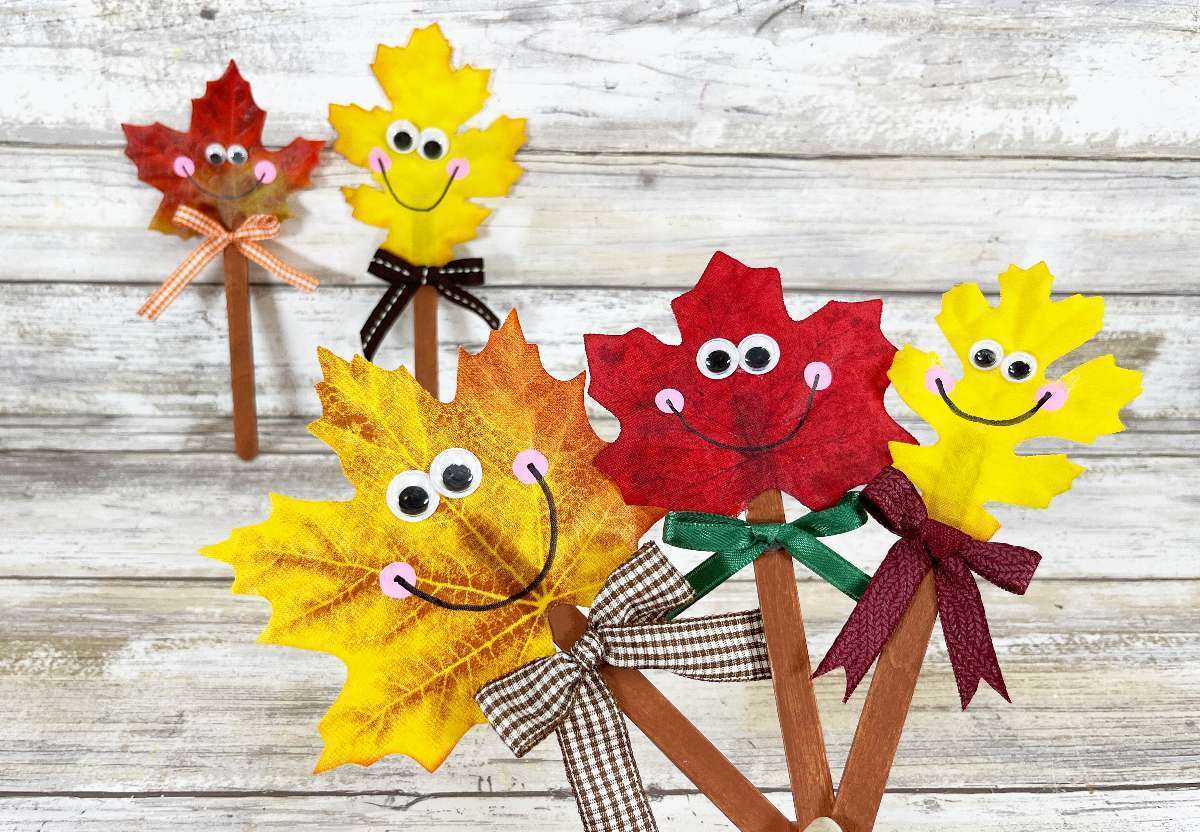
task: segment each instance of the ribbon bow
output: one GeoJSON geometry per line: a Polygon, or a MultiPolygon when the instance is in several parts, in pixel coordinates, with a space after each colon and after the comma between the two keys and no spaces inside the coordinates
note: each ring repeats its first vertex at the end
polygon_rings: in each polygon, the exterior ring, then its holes
{"type": "Polygon", "coordinates": [[[847,670],[846,700],[874,662],[911,603],[928,570],[934,570],[938,612],[964,711],[983,680],[1010,702],[990,633],[982,600],[971,571],[1004,590],[1016,594],[1024,594],[1042,557],[1036,551],[1008,544],[979,541],[957,529],[929,518],[924,502],[911,481],[901,471],[888,466],[861,493],[868,510],[881,524],[899,536],[813,676],[819,676],[839,666],[847,670]]]}
{"type": "Polygon", "coordinates": [[[314,290],[320,284],[317,279],[289,265],[256,243],[261,240],[271,239],[278,235],[282,223],[275,215],[257,214],[249,216],[237,230],[229,231],[218,222],[200,211],[182,204],[172,216],[173,223],[204,235],[207,239],[194,249],[146,301],[138,311],[138,315],[155,321],[203,268],[230,245],[236,245],[245,256],[284,281],[306,292],[314,290]]]}
{"type": "Polygon", "coordinates": [[[859,600],[870,581],[870,577],[818,539],[858,529],[866,522],[867,514],[860,504],[858,492],[848,492],[831,508],[810,513],[790,523],[749,523],[736,517],[698,512],[671,512],[666,517],[663,534],[664,542],[687,549],[716,552],[685,576],[695,593],[693,601],[674,610],[668,617],[673,618],[753,561],[769,548],[780,546],[816,574],[853,599],[859,600]]]}
{"type": "Polygon", "coordinates": [[[752,681],[771,677],[761,620],[758,610],[709,616],[668,623],[661,620],[668,611],[691,598],[690,586],[653,543],[644,546],[610,576],[593,603],[587,629],[571,649],[529,663],[488,684],[476,694],[476,700],[503,741],[520,758],[553,732],[557,734],[568,776],[586,832],[652,832],[657,829],[634,758],[622,713],[599,673],[600,664],[647,669],[663,669],[704,681],[752,681]]]}
{"type": "Polygon", "coordinates": [[[484,284],[484,264],[482,259],[476,258],[453,260],[441,266],[417,266],[383,249],[378,249],[368,267],[369,273],[391,284],[370,314],[360,331],[363,355],[371,361],[381,342],[419,288],[425,285],[433,286],[441,296],[481,317],[493,329],[499,329],[500,320],[483,301],[461,287],[478,286],[484,284]]]}

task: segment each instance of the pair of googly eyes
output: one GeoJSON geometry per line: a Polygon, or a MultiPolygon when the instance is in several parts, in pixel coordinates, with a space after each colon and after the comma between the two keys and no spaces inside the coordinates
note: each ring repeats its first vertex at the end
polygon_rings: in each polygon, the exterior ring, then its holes
{"type": "Polygon", "coordinates": [[[708,378],[717,380],[727,378],[740,368],[749,373],[759,375],[767,374],[776,367],[780,358],[780,350],[776,341],[766,334],[752,334],[742,339],[738,345],[724,338],[715,338],[707,341],[697,350],[696,363],[699,371],[708,378]]]}
{"type": "Polygon", "coordinates": [[[435,127],[428,127],[422,130],[408,120],[398,120],[389,125],[386,132],[387,144],[398,153],[404,154],[416,151],[421,158],[432,161],[442,159],[449,151],[449,139],[444,131],[435,127]]]}
{"type": "Polygon", "coordinates": [[[482,480],[482,467],[478,458],[468,450],[460,448],[451,448],[443,451],[435,457],[428,472],[417,470],[407,470],[394,477],[389,484],[386,493],[388,507],[397,518],[410,522],[418,522],[431,516],[437,508],[441,497],[460,498],[468,496],[478,488],[482,480]]]}
{"type": "Polygon", "coordinates": [[[1038,366],[1035,357],[1026,352],[1016,351],[1006,356],[1003,349],[999,343],[990,339],[984,339],[976,342],[971,346],[969,356],[971,365],[981,371],[989,371],[999,367],[1003,378],[1016,384],[1027,380],[1035,374],[1038,366]]]}
{"type": "Polygon", "coordinates": [[[203,154],[205,159],[214,166],[228,162],[235,165],[242,165],[248,161],[248,151],[241,144],[232,144],[227,148],[222,144],[214,142],[206,146],[203,154]]]}

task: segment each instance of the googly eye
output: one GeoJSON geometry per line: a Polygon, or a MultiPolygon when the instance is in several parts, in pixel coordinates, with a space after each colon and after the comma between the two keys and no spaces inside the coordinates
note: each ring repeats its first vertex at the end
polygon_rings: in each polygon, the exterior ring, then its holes
{"type": "Polygon", "coordinates": [[[421,157],[428,160],[437,160],[443,158],[448,151],[449,141],[445,132],[438,128],[430,127],[421,131],[417,150],[421,157]]]}
{"type": "Polygon", "coordinates": [[[988,339],[984,339],[974,343],[970,348],[969,359],[972,366],[982,371],[987,371],[999,366],[1004,357],[1004,350],[998,342],[988,339]]]}
{"type": "Polygon", "coordinates": [[[227,158],[227,153],[226,149],[222,144],[214,142],[207,145],[204,151],[204,158],[212,165],[219,165],[225,162],[227,158]]]}
{"type": "Polygon", "coordinates": [[[418,470],[408,470],[394,477],[389,484],[386,493],[388,507],[396,517],[408,522],[418,522],[431,516],[438,506],[439,497],[428,474],[418,470]]]}
{"type": "Polygon", "coordinates": [[[248,152],[242,145],[234,144],[229,146],[227,153],[228,161],[235,165],[240,165],[245,164],[248,159],[248,152]]]}
{"type": "Polygon", "coordinates": [[[398,120],[389,125],[386,132],[387,143],[391,148],[400,153],[410,153],[416,148],[420,132],[414,124],[406,120],[398,120]]]}
{"type": "Polygon", "coordinates": [[[449,448],[438,454],[432,462],[429,473],[434,487],[440,494],[453,498],[462,498],[474,492],[482,482],[482,467],[478,458],[470,451],[460,448],[449,448]]]}
{"type": "Polygon", "coordinates": [[[752,334],[742,339],[738,346],[738,351],[740,358],[740,366],[747,372],[758,375],[769,373],[778,364],[780,356],[780,350],[776,341],[768,335],[762,334],[752,334]]]}
{"type": "Polygon", "coordinates": [[[715,338],[705,342],[698,350],[696,358],[697,367],[702,374],[711,379],[723,379],[729,377],[737,369],[739,358],[738,348],[729,340],[721,338],[715,338]]]}
{"type": "Polygon", "coordinates": [[[1037,361],[1031,354],[1024,352],[1015,352],[1006,357],[1003,362],[1002,375],[1006,380],[1016,383],[1024,382],[1033,376],[1037,370],[1037,361]]]}

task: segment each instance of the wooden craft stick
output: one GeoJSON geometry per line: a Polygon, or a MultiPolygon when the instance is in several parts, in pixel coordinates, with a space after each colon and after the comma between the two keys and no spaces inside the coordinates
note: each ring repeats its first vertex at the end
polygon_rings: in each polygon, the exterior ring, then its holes
{"type": "MultiPolygon", "coordinates": [[[[782,547],[763,552],[754,562],[755,577],[771,666],[777,708],[798,828],[804,830],[812,821],[833,813],[834,793],[815,692],[811,678],[812,670],[791,556],[782,547]]],[[[759,494],[750,504],[747,522],[785,522],[782,494],[776,489],[759,494]]]]}
{"type": "Polygon", "coordinates": [[[438,393],[438,297],[436,289],[431,286],[422,286],[416,291],[413,300],[414,364],[414,375],[417,381],[436,398],[438,393]]]}
{"type": "MultiPolygon", "coordinates": [[[[699,730],[636,669],[603,666],[601,673],[614,697],[626,715],[703,794],[742,832],[788,832],[791,828],[789,821],[699,730]]],[[[556,643],[562,650],[570,649],[587,627],[587,618],[573,606],[558,605],[550,609],[547,616],[556,643]]]]}
{"type": "Polygon", "coordinates": [[[255,399],[255,384],[248,274],[248,264],[244,255],[235,244],[224,248],[223,258],[228,327],[235,454],[245,460],[254,459],[258,453],[257,421],[255,399]]]}
{"type": "Polygon", "coordinates": [[[880,655],[860,717],[839,788],[832,816],[844,832],[870,832],[877,816],[937,615],[937,598],[932,570],[924,579],[912,603],[880,655]]]}

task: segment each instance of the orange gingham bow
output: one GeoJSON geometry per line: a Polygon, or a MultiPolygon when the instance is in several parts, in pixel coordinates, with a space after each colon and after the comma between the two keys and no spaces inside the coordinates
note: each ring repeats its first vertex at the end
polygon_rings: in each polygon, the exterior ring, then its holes
{"type": "Polygon", "coordinates": [[[318,286],[319,280],[289,265],[262,247],[256,242],[276,237],[280,229],[280,220],[272,214],[257,214],[249,216],[237,230],[230,232],[210,217],[188,206],[179,206],[171,220],[176,224],[204,235],[207,239],[194,249],[138,310],[139,315],[155,321],[206,265],[231,244],[236,245],[246,257],[289,284],[309,293],[318,286]]]}

